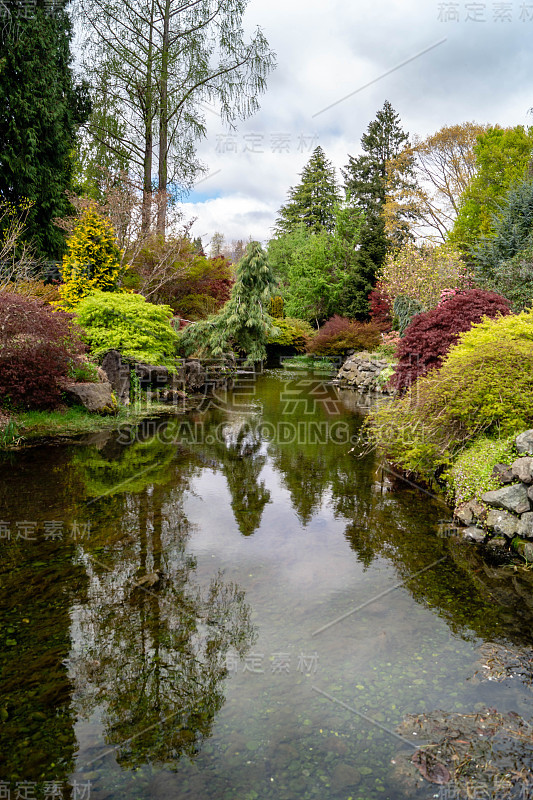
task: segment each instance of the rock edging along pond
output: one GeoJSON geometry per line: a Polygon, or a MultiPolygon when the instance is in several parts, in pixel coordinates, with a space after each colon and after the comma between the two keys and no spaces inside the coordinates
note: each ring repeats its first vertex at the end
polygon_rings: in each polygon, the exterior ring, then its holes
{"type": "Polygon", "coordinates": [[[341,367],[334,382],[342,388],[350,388],[362,392],[375,392],[383,394],[390,394],[394,391],[388,385],[388,380],[393,371],[391,363],[384,359],[366,352],[348,357],[341,367]]]}
{"type": "Polygon", "coordinates": [[[232,379],[236,368],[235,361],[228,358],[211,361],[201,361],[197,359],[184,359],[179,362],[176,371],[172,371],[165,366],[147,364],[126,359],[116,350],[109,350],[102,359],[102,366],[120,403],[129,406],[132,380],[132,374],[138,382],[140,388],[150,393],[150,399],[171,404],[181,400],[190,392],[203,395],[229,383],[232,379]]]}
{"type": "Polygon", "coordinates": [[[515,438],[515,445],[519,456],[511,465],[497,464],[493,471],[493,477],[502,485],[498,489],[487,492],[481,496],[481,500],[474,499],[460,505],[454,510],[455,518],[467,527],[463,532],[464,538],[489,545],[494,550],[511,547],[528,561],[533,561],[533,429],[523,432],[515,438]]]}

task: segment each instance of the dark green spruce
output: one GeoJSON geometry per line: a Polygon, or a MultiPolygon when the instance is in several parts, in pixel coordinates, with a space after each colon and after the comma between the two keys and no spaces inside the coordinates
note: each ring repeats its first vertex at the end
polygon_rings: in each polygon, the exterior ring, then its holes
{"type": "Polygon", "coordinates": [[[322,148],[317,146],[301,174],[301,181],[297,186],[289,188],[289,198],[287,204],[281,207],[276,224],[276,235],[281,235],[292,232],[302,225],[314,233],[319,233],[323,231],[331,232],[335,225],[335,208],[339,201],[339,190],[333,165],[326,157],[322,148]]]}
{"type": "Polygon", "coordinates": [[[385,230],[383,211],[386,195],[387,173],[387,162],[397,156],[408,142],[408,134],[402,130],[399,117],[389,102],[385,101],[384,105],[361,138],[362,154],[356,157],[349,155],[349,162],[342,171],[347,203],[359,212],[363,212],[365,218],[359,234],[359,247],[349,283],[345,288],[345,303],[350,316],[364,317],[368,312],[368,295],[375,283],[377,272],[384,262],[389,247],[385,230]]]}

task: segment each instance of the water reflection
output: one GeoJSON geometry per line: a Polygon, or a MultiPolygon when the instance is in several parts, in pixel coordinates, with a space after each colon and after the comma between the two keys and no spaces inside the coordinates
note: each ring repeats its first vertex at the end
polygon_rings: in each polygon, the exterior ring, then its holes
{"type": "MultiPolygon", "coordinates": [[[[72,447],[37,448],[0,462],[0,517],[15,529],[18,520],[62,521],[67,535],[53,540],[2,539],[0,569],[1,619],[0,778],[27,780],[66,779],[76,765],[85,775],[97,770],[107,791],[113,770],[134,775],[148,765],[179,771],[193,796],[222,797],[220,788],[238,775],[244,785],[256,748],[267,754],[261,770],[278,776],[286,797],[348,797],[356,763],[364,799],[382,796],[365,772],[372,737],[353,730],[353,718],[334,707],[314,706],[302,675],[296,688],[273,686],[266,671],[255,686],[243,683],[228,702],[228,656],[250,653],[258,635],[270,634],[273,647],[283,648],[282,635],[307,654],[317,647],[327,668],[328,689],[354,705],[353,685],[365,686],[364,713],[384,716],[397,706],[407,713],[430,691],[452,704],[456,668],[464,670],[477,642],[508,640],[519,646],[532,643],[531,572],[487,567],[475,549],[436,537],[437,522],[448,513],[443,504],[406,485],[389,486],[372,454],[359,459],[353,449],[363,417],[305,377],[260,376],[248,407],[232,396],[184,419],[150,421],[129,432],[92,436],[72,447]],[[305,639],[315,628],[396,583],[403,586],[398,602],[393,595],[372,606],[368,614],[331,630],[319,641],[305,639]],[[316,768],[316,759],[331,766],[332,782],[304,774],[316,768]],[[192,503],[199,486],[214,492],[201,510],[192,503]],[[210,541],[208,565],[198,541],[210,541]],[[86,535],[72,536],[74,522],[86,535]],[[217,571],[221,562],[233,578],[217,571]],[[192,758],[198,772],[183,765],[192,758]]],[[[260,793],[264,800],[278,800],[269,775],[260,793]]],[[[383,787],[389,759],[384,755],[378,770],[383,787]]],[[[190,797],[174,783],[165,796],[190,797]]],[[[152,797],[151,789],[132,789],[131,797],[152,797]]],[[[477,697],[473,683],[465,685],[463,699],[477,697]]],[[[128,796],[115,786],[104,797],[128,796]]]]}

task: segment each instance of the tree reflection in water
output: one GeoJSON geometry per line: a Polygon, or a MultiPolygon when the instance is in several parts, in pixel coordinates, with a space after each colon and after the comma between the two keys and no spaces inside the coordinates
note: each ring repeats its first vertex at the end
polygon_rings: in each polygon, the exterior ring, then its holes
{"type": "MultiPolygon", "coordinates": [[[[92,497],[90,512],[97,533],[80,549],[79,558],[85,564],[89,578],[88,602],[77,610],[78,636],[72,661],[78,709],[87,717],[100,706],[107,744],[119,749],[117,757],[123,766],[136,766],[149,760],[174,763],[183,754],[195,756],[202,740],[210,735],[215,715],[224,702],[223,679],[227,674],[226,659],[231,650],[242,656],[256,639],[244,593],[234,584],[224,582],[221,575],[215,576],[206,589],[195,583],[196,560],[187,553],[186,547],[191,528],[182,508],[183,493],[196,467],[182,452],[155,439],[132,443],[119,458],[106,458],[106,451],[85,453],[86,486],[92,497]],[[135,483],[135,493],[124,494],[135,483]]],[[[79,466],[84,467],[84,454],[79,455],[79,466]]]]}

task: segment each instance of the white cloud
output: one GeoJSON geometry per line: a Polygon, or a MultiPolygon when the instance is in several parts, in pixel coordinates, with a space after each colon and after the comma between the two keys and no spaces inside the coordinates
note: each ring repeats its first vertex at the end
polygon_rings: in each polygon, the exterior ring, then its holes
{"type": "Polygon", "coordinates": [[[513,1],[511,22],[493,21],[495,3],[484,3],[486,22],[466,22],[467,2],[459,0],[460,22],[440,22],[438,18],[442,3],[436,0],[376,0],[372,3],[308,0],[251,0],[246,17],[247,29],[260,25],[277,54],[278,68],[269,79],[269,88],[261,100],[261,110],[253,118],[241,124],[231,140],[215,115],[208,113],[209,135],[200,148],[200,155],[213,176],[198,185],[198,191],[185,206],[187,214],[199,217],[194,230],[199,234],[223,231],[227,238],[268,238],[279,208],[309,157],[313,146],[319,143],[339,170],[347,161],[347,155],[359,153],[361,136],[387,98],[400,115],[405,131],[423,136],[443,126],[468,120],[505,125],[529,124],[528,110],[533,104],[530,76],[533,72],[533,52],[530,45],[533,22],[519,21],[521,2],[513,1]],[[447,41],[384,78],[379,76],[445,37],[447,41]],[[372,80],[373,84],[318,116],[312,115],[372,80]],[[275,134],[287,133],[289,152],[275,152],[275,134]]]}

